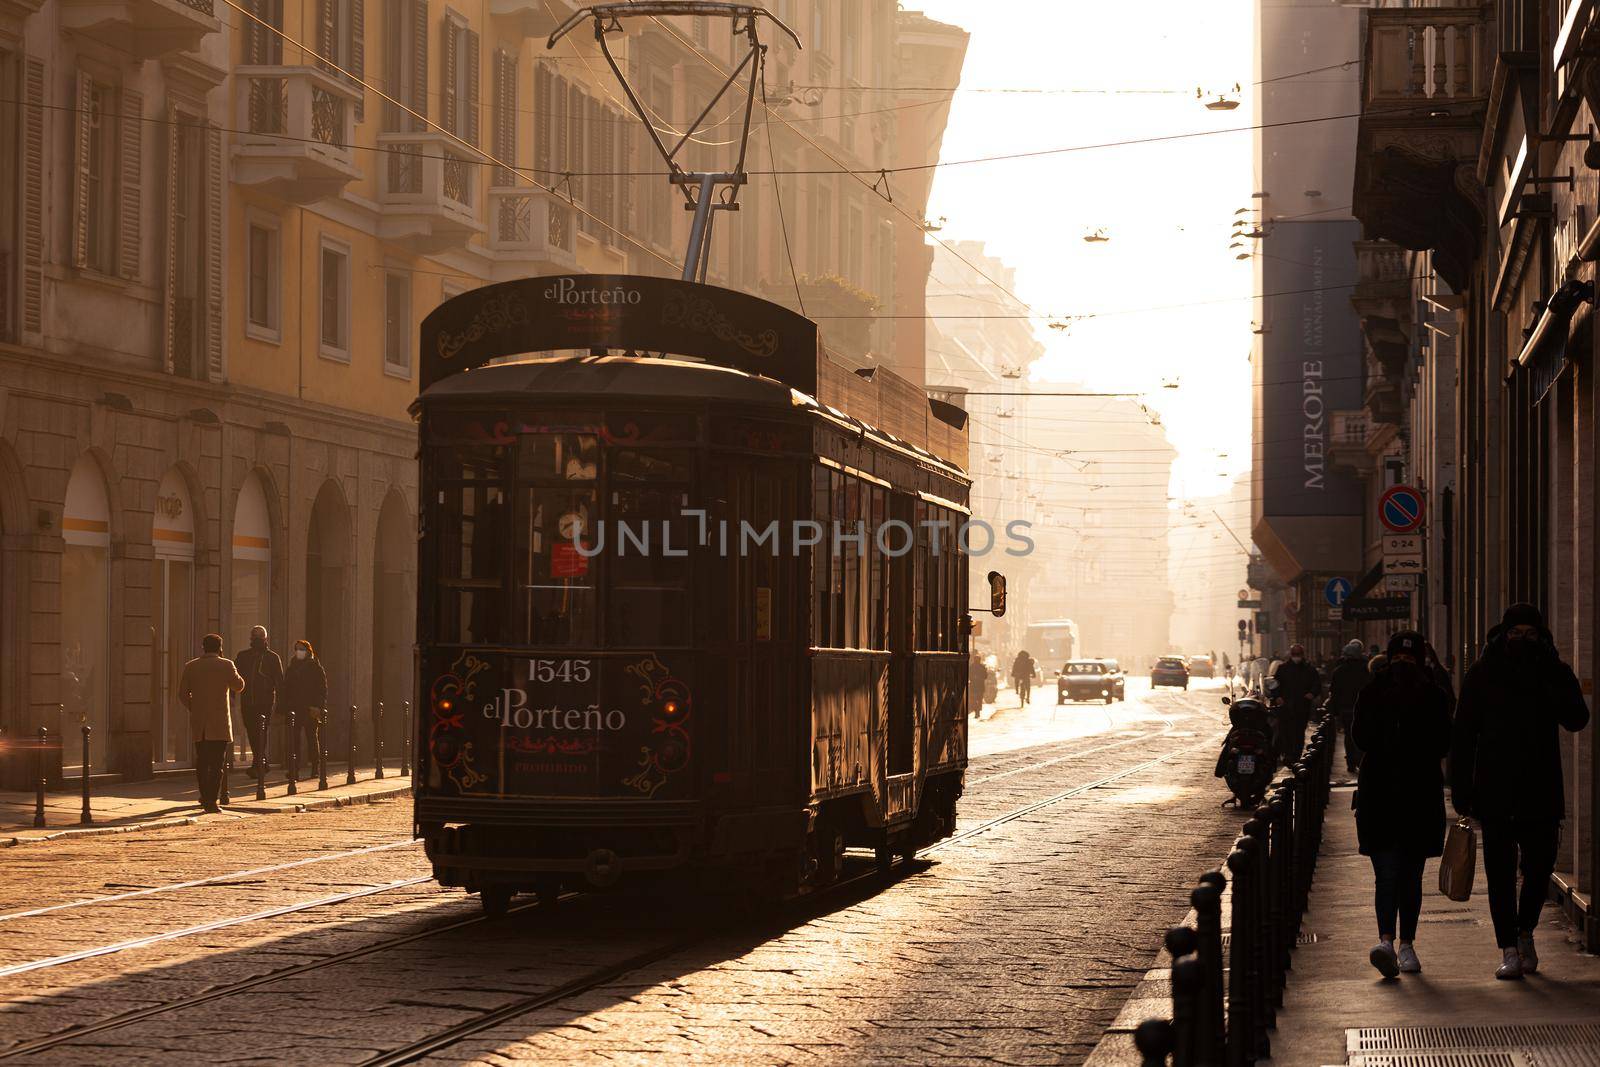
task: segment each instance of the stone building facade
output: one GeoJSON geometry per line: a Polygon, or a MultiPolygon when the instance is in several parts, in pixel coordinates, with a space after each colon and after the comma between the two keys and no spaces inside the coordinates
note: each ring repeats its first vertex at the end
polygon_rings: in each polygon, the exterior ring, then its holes
{"type": "MultiPolygon", "coordinates": [[[[92,770],[137,778],[190,762],[188,737],[173,685],[204,632],[220,631],[233,652],[254,623],[268,625],[280,650],[306,636],[327,665],[334,712],[354,707],[364,752],[380,700],[388,745],[401,742],[399,706],[411,697],[416,511],[413,422],[417,325],[441,300],[486,282],[573,271],[677,274],[688,219],[588,33],[547,52],[544,38],[575,6],[538,0],[142,0],[0,0],[0,152],[0,725],[14,742],[44,728],[75,743],[48,750],[48,775],[77,774],[76,726],[93,726],[92,770]]],[[[806,52],[775,42],[750,168],[791,171],[751,183],[742,212],[719,219],[711,280],[806,308],[822,323],[831,351],[847,368],[891,367],[919,387],[922,320],[896,322],[897,293],[921,295],[924,189],[890,198],[844,172],[815,181],[801,174],[832,158],[843,171],[899,163],[895,123],[870,89],[956,76],[965,36],[876,0],[783,0],[774,9],[806,39],[806,52]]],[[[681,129],[736,57],[725,19],[657,19],[617,45],[652,114],[681,129]]],[[[34,776],[34,749],[13,743],[0,763],[0,783],[19,786],[34,776]]],[[[936,108],[908,151],[936,154],[945,108],[936,108]]],[[[715,145],[689,144],[692,165],[719,165],[715,145]]]]}

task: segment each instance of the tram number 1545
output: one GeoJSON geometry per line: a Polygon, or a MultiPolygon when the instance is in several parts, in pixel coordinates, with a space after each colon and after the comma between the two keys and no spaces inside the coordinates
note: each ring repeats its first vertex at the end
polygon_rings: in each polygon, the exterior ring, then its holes
{"type": "Polygon", "coordinates": [[[585,683],[591,680],[592,674],[590,661],[565,659],[560,660],[530,659],[529,676],[531,682],[550,683],[558,681],[566,683],[585,683]]]}

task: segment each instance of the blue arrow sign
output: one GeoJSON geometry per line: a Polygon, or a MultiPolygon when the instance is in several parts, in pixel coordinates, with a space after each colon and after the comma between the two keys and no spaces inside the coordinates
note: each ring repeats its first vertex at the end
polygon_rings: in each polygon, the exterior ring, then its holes
{"type": "Polygon", "coordinates": [[[1324,592],[1325,598],[1330,606],[1337,608],[1342,607],[1344,601],[1348,599],[1353,587],[1349,579],[1342,577],[1337,577],[1332,579],[1326,584],[1324,592]]]}

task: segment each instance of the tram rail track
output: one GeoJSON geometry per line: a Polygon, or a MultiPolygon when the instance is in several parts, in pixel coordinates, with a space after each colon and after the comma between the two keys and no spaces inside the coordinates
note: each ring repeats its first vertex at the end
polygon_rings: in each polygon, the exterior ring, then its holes
{"type": "MultiPolygon", "coordinates": [[[[0,1061],[24,1057],[268,985],[382,953],[449,932],[497,920],[475,914],[227,984],[202,993],[133,1010],[0,1049],[0,1061]]],[[[562,1002],[678,953],[687,951],[724,931],[720,927],[684,935],[536,994],[529,994],[422,1039],[365,1061],[363,1067],[412,1063],[525,1014],[562,1002]]],[[[134,949],[164,941],[352,900],[427,882],[426,876],[361,889],[65,955],[0,970],[0,977],[134,949]]],[[[1178,748],[988,819],[917,851],[921,859],[1018,819],[1150,769],[1213,742],[1209,739],[1178,748]]],[[[800,922],[820,905],[882,880],[878,872],[864,872],[792,902],[800,922]]],[[[1001,776],[1091,756],[1101,751],[1169,735],[1175,723],[1166,719],[1166,729],[1002,772],[1001,776]]],[[[513,915],[542,907],[533,900],[512,907],[513,915]]],[[[350,852],[356,854],[412,843],[407,841],[350,852]]],[[[560,902],[569,902],[582,894],[563,893],[560,902]]],[[[194,881],[199,885],[229,876],[194,881]]],[[[333,854],[296,863],[340,856],[333,854]]]]}

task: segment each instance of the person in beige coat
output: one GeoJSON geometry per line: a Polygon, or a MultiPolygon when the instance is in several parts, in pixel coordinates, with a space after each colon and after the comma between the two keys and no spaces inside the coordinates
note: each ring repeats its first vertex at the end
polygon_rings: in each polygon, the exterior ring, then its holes
{"type": "Polygon", "coordinates": [[[220,811],[218,803],[227,746],[232,742],[230,695],[243,691],[245,682],[232,661],[222,656],[223,639],[219,634],[207,634],[202,641],[203,655],[185,663],[179,688],[179,700],[189,710],[191,731],[195,746],[195,763],[200,799],[205,812],[220,811]]]}

